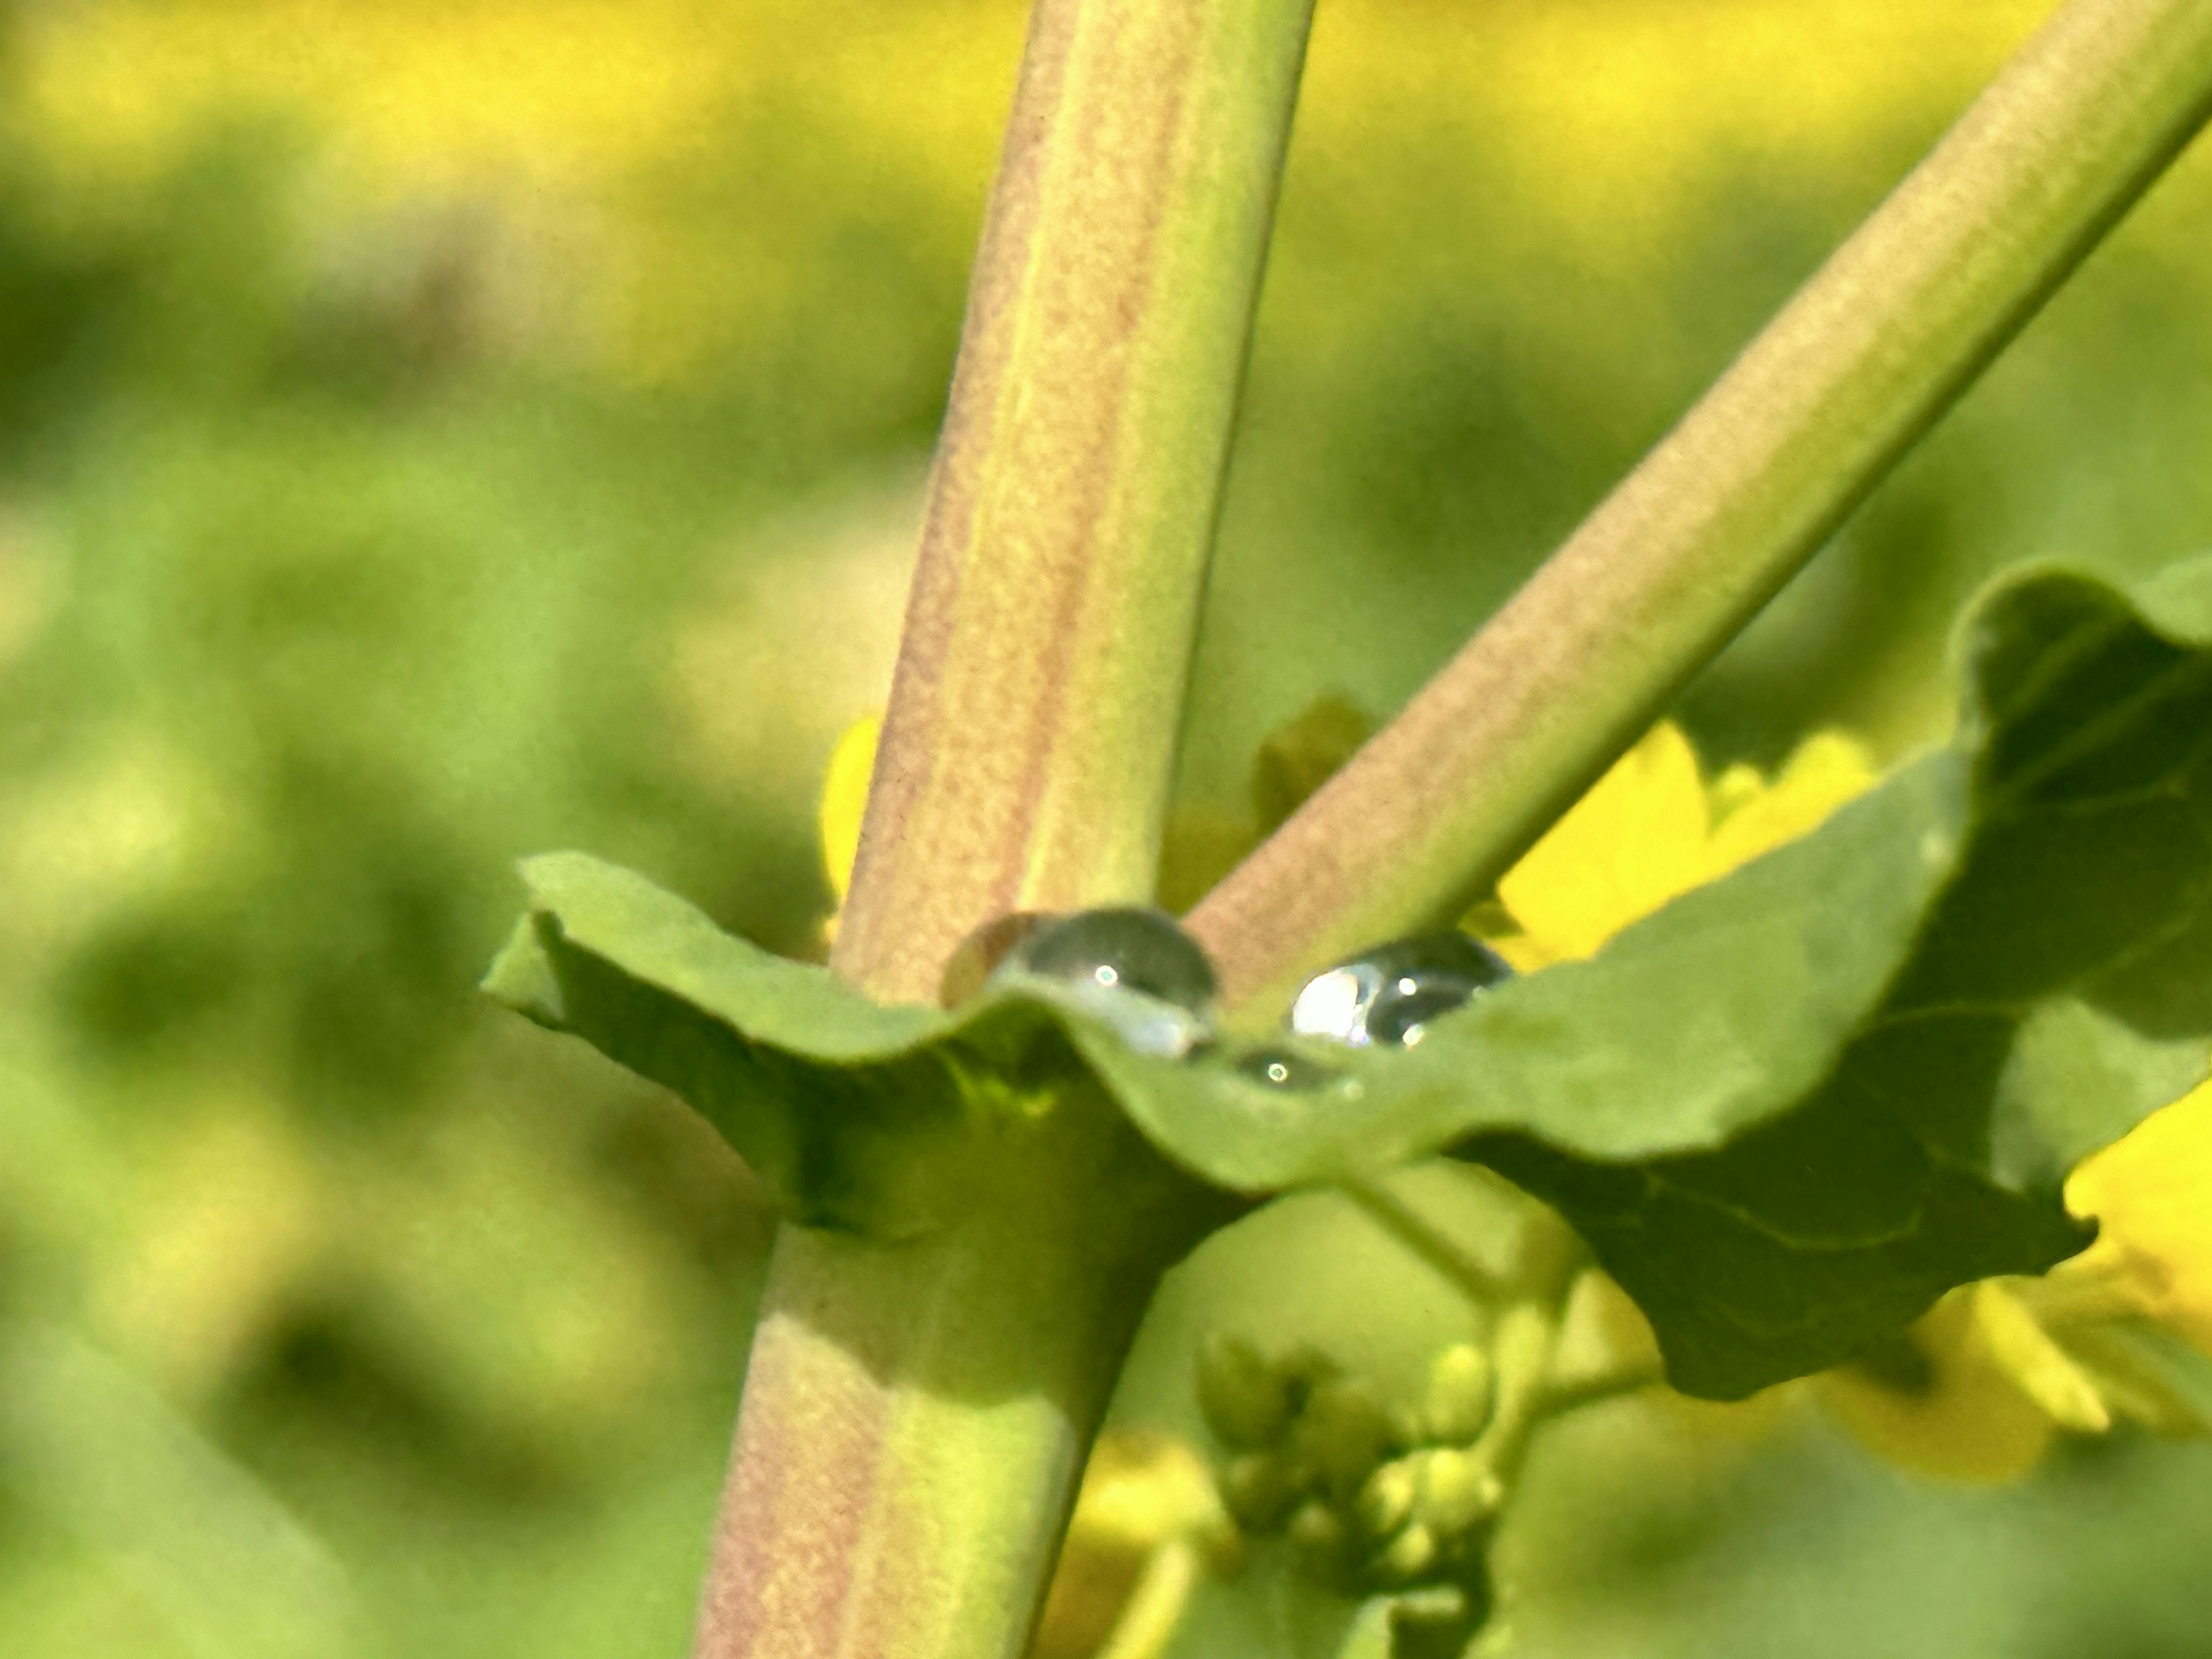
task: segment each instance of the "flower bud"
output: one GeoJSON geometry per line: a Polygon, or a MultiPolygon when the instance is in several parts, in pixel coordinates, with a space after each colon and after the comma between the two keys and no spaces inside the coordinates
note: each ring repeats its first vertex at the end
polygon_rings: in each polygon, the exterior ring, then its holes
{"type": "Polygon", "coordinates": [[[1218,1479],[1224,1504],[1240,1528],[1255,1536],[1265,1536],[1280,1528],[1304,1494],[1304,1484],[1291,1464],[1279,1455],[1254,1451],[1231,1460],[1218,1479]]]}
{"type": "Polygon", "coordinates": [[[1310,1498],[1297,1508],[1288,1523],[1288,1540],[1302,1569],[1316,1580],[1332,1586],[1341,1586],[1346,1578],[1348,1530],[1339,1514],[1319,1498],[1310,1498]]]}
{"type": "Polygon", "coordinates": [[[1197,1363],[1196,1388],[1200,1410],[1210,1430],[1223,1444],[1237,1449],[1258,1449],[1278,1443],[1289,1431],[1293,1413],[1292,1380],[1267,1361],[1252,1345],[1233,1335],[1216,1333],[1201,1346],[1197,1363]]]}
{"type": "Polygon", "coordinates": [[[1490,1600],[1486,1580],[1478,1578],[1474,1583],[1430,1585],[1395,1597],[1389,1608],[1390,1659],[1460,1659],[1471,1638],[1488,1615],[1490,1600]]]}
{"type": "Polygon", "coordinates": [[[1355,1504],[1354,1516],[1369,1537],[1383,1540],[1398,1532],[1410,1517],[1419,1487],[1418,1460],[1406,1457],[1381,1466],[1371,1474],[1361,1489],[1355,1504]]]}
{"type": "Polygon", "coordinates": [[[1295,1443],[1312,1464],[1328,1495],[1338,1502],[1350,1503],[1377,1466],[1395,1449],[1394,1430],[1387,1413],[1368,1391],[1354,1382],[1338,1381],[1320,1383],[1312,1389],[1297,1423],[1295,1443]]]}
{"type": "Polygon", "coordinates": [[[1405,1585],[1413,1583],[1430,1572],[1437,1562],[1439,1553],[1435,1536],[1424,1526],[1417,1522],[1401,1529],[1376,1559],[1370,1568],[1371,1576],[1385,1585],[1405,1585]]]}
{"type": "Polygon", "coordinates": [[[1424,1428],[1434,1444],[1464,1447],[1474,1442],[1491,1416],[1494,1389],[1493,1370],[1487,1352],[1472,1343],[1459,1343],[1444,1349],[1431,1364],[1424,1408],[1424,1428]]]}
{"type": "Polygon", "coordinates": [[[1495,1472],[1473,1453],[1454,1449],[1437,1449],[1424,1454],[1413,1514],[1441,1540],[1455,1540],[1493,1518],[1503,1505],[1504,1488],[1495,1472]]]}

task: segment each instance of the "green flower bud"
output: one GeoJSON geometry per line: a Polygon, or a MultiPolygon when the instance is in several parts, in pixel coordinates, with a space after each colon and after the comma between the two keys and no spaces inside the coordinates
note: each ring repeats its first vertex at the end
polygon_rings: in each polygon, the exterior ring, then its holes
{"type": "Polygon", "coordinates": [[[1353,1511],[1363,1530],[1370,1538],[1385,1539],[1398,1532],[1410,1517],[1419,1490],[1419,1476],[1418,1459],[1406,1458],[1385,1463],[1373,1472],[1360,1490],[1353,1511]]]}
{"type": "Polygon", "coordinates": [[[1490,1357],[1485,1350],[1471,1343],[1458,1343],[1442,1351],[1431,1365],[1424,1409],[1424,1427],[1433,1443],[1451,1447],[1472,1444],[1488,1420],[1492,1408],[1494,1376],[1490,1357]]]}
{"type": "Polygon", "coordinates": [[[1351,1503],[1374,1469],[1398,1448],[1389,1415],[1366,1389],[1350,1382],[1323,1382],[1312,1389],[1294,1431],[1294,1443],[1312,1465],[1329,1497],[1340,1503],[1351,1503]]]}
{"type": "Polygon", "coordinates": [[[1304,1483],[1287,1458],[1266,1453],[1248,1453],[1234,1458],[1223,1471],[1218,1480],[1224,1505],[1242,1530],[1255,1536],[1266,1536],[1280,1528],[1304,1494],[1304,1483]]]}
{"type": "Polygon", "coordinates": [[[1202,1344],[1197,1364],[1197,1396],[1208,1428],[1224,1445],[1238,1449],[1259,1449],[1278,1443],[1289,1430],[1293,1414],[1293,1378],[1268,1363],[1252,1345],[1233,1335],[1217,1334],[1202,1344]]]}
{"type": "Polygon", "coordinates": [[[1283,1355],[1274,1369],[1291,1382],[1295,1397],[1302,1401],[1311,1387],[1342,1377],[1344,1368],[1331,1356],[1313,1344],[1302,1342],[1294,1346],[1283,1355]]]}
{"type": "Polygon", "coordinates": [[[1316,1580],[1334,1587],[1341,1587],[1346,1580],[1349,1532],[1340,1515],[1319,1498],[1310,1498],[1297,1508],[1288,1523],[1288,1540],[1302,1569],[1316,1580]]]}
{"type": "Polygon", "coordinates": [[[1441,1540],[1455,1541],[1495,1517],[1504,1502],[1504,1487],[1494,1471],[1472,1453],[1454,1449],[1438,1449],[1424,1454],[1413,1515],[1441,1540]]]}
{"type": "Polygon", "coordinates": [[[1436,1538],[1425,1527],[1417,1522],[1401,1530],[1373,1563],[1370,1571],[1375,1578],[1383,1584],[1402,1585],[1413,1583],[1429,1573],[1437,1563],[1439,1552],[1436,1538]]]}

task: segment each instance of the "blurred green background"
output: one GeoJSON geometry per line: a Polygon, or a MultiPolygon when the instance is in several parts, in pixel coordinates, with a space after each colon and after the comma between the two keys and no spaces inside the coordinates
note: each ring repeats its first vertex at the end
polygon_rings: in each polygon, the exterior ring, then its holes
{"type": "MultiPolygon", "coordinates": [[[[884,695],[925,465],[1024,21],[1010,0],[15,0],[0,27],[0,1654],[9,1659],[416,1656],[619,1659],[682,1651],[769,1224],[740,1165],[671,1100],[483,1004],[471,989],[516,907],[515,856],[571,844],[636,866],[776,949],[814,951],[826,896],[811,837],[813,789],[834,735],[884,695]]],[[[2046,8],[2029,0],[1322,0],[1200,659],[1180,790],[1193,816],[1243,817],[1254,745],[1322,693],[1389,710],[1499,601],[1924,148],[2046,8]]],[[[1630,1406],[1595,1413],[1547,1447],[1507,1550],[1529,1588],[1521,1651],[1553,1655],[2203,1656],[2212,1455],[2127,1442],[2069,1449],[2021,1488],[1944,1492],[1874,1462],[1794,1408],[1752,1434],[1630,1406]]],[[[1990,570],[2051,555],[2126,574],[2212,541],[2212,156],[2193,155],[1819,562],[1688,695],[1682,713],[1711,763],[1776,761],[1808,728],[1840,722],[1892,754],[1943,730],[1948,618],[1990,570]]],[[[1464,1321],[1444,1289],[1327,1201],[1301,1199],[1212,1245],[1170,1282],[1125,1385],[1121,1417],[1188,1430],[1188,1342],[1212,1325],[1322,1338],[1390,1377],[1464,1321]]],[[[1251,1583],[1206,1595],[1179,1650],[1188,1656],[1322,1652],[1328,1626],[1251,1583]]]]}

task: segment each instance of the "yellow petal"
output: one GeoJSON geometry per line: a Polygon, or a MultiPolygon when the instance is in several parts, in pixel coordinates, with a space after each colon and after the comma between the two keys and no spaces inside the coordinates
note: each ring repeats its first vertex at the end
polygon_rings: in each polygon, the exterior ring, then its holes
{"type": "Polygon", "coordinates": [[[2212,1352],[2212,1082],[2148,1117],[2126,1137],[2083,1163],[2066,1184],[2066,1201],[2075,1213],[2098,1218],[2102,1231],[2087,1259],[2121,1277],[2139,1306],[2208,1352],[2212,1352]]]}
{"type": "Polygon", "coordinates": [[[2051,1416],[2025,1394],[1995,1354],[1972,1290],[1949,1295],[1911,1328],[1899,1358],[1911,1363],[1890,1366],[1866,1360],[1823,1373],[1813,1383],[1822,1403],[1862,1442],[1894,1463],[1942,1480],[1969,1484],[1998,1484],[2022,1477],[2038,1463],[2056,1432],[2051,1416]]]}
{"type": "Polygon", "coordinates": [[[848,893],[860,836],[868,790],[882,726],[880,716],[867,716],[856,722],[841,736],[828,762],[818,814],[818,826],[825,873],[836,901],[842,905],[848,893]]]}
{"type": "Polygon", "coordinates": [[[1981,1336],[2000,1370],[2058,1425],[2084,1434],[2103,1433],[2112,1427],[2112,1413],[2094,1382],[2045,1329],[2026,1306],[2000,1283],[1987,1280],[1972,1287],[1972,1296],[1981,1336]]]}
{"type": "Polygon", "coordinates": [[[1205,1464],[1185,1443],[1157,1431],[1135,1429],[1106,1431],[1093,1448],[1029,1659],[1085,1659],[1096,1653],[1115,1626],[1153,1552],[1177,1536],[1209,1539],[1232,1535],[1205,1464]]]}
{"type": "Polygon", "coordinates": [[[1840,732],[1825,732],[1805,739],[1770,785],[1761,786],[1748,768],[1732,768],[1716,786],[1715,797],[1723,813],[1707,843],[1705,878],[1713,878],[1814,830],[1839,806],[1872,786],[1877,775],[1871,756],[1857,740],[1840,732]]]}
{"type": "Polygon", "coordinates": [[[1499,897],[1526,933],[1526,955],[1533,960],[1562,960],[1589,956],[1611,935],[1705,878],[1708,807],[1694,752],[1677,726],[1658,725],[1577,803],[1498,884],[1499,897]]]}

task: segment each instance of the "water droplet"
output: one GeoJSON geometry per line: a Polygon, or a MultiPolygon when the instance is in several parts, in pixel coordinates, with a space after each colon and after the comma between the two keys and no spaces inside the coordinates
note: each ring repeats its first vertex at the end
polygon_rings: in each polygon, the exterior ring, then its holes
{"type": "Polygon", "coordinates": [[[1413,1046],[1425,1036],[1427,1022],[1466,1004],[1477,992],[1511,976],[1511,968],[1493,951],[1466,934],[1455,931],[1394,941],[1318,974],[1302,988],[1289,1015],[1290,1028],[1299,1035],[1323,1037],[1353,1046],[1383,1044],[1413,1046]]]}
{"type": "Polygon", "coordinates": [[[1166,1058],[1182,1058],[1211,1040],[1210,1007],[1215,993],[1215,976],[1200,948],[1165,913],[1141,908],[1117,908],[1083,912],[1051,921],[1017,941],[995,969],[1055,981],[1073,990],[1086,1010],[1114,1026],[1125,1042],[1138,1051],[1166,1058]]]}
{"type": "Polygon", "coordinates": [[[1286,1048],[1266,1048],[1250,1051],[1238,1059],[1236,1068],[1254,1080],[1273,1088],[1291,1091],[1310,1091],[1319,1089],[1335,1080],[1338,1074],[1329,1068],[1286,1048]]]}
{"type": "Polygon", "coordinates": [[[1006,960],[1029,974],[1080,984],[1133,991],[1200,1014],[1207,1011],[1217,992],[1214,974],[1201,950],[1168,915],[1157,910],[1133,907],[1096,909],[1066,916],[1035,932],[1012,951],[1006,960]]]}

